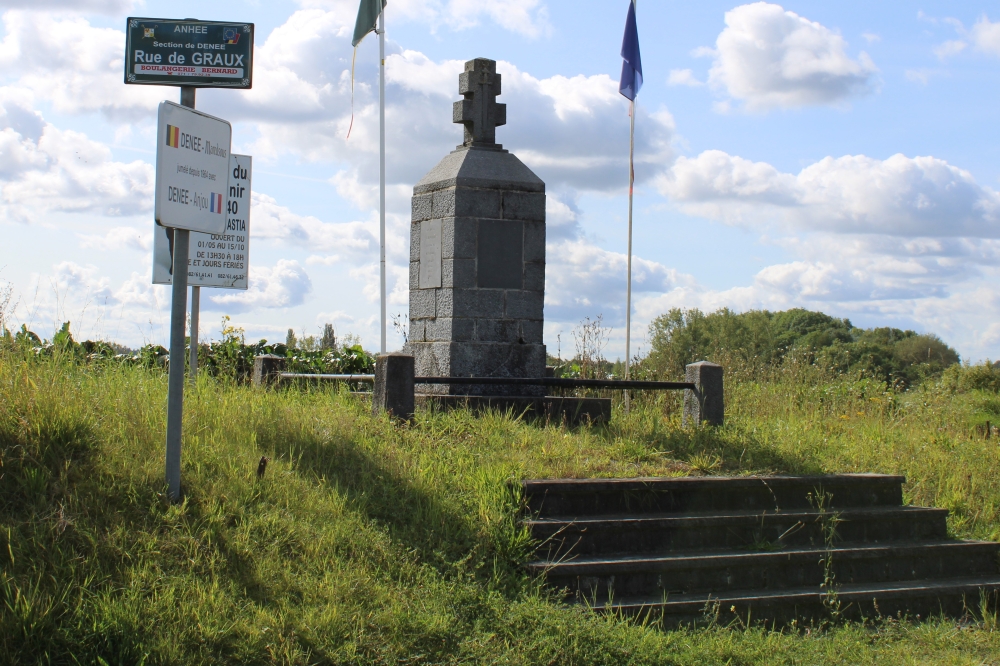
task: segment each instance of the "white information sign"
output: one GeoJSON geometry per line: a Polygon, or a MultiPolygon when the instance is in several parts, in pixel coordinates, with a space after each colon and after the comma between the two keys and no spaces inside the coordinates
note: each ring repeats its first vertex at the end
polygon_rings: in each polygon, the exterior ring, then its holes
{"type": "MultiPolygon", "coordinates": [[[[230,164],[228,198],[226,204],[226,229],[220,234],[211,234],[191,232],[190,238],[188,268],[188,284],[192,286],[237,289],[247,290],[248,286],[248,266],[252,163],[251,156],[232,154],[230,164]]],[[[153,263],[153,284],[172,284],[172,230],[154,224],[153,263]]]]}
{"type": "Polygon", "coordinates": [[[162,101],[158,111],[157,152],[154,206],[155,221],[162,226],[218,234],[224,233],[226,225],[225,202],[229,187],[231,133],[231,125],[226,121],[168,101],[162,101]]]}

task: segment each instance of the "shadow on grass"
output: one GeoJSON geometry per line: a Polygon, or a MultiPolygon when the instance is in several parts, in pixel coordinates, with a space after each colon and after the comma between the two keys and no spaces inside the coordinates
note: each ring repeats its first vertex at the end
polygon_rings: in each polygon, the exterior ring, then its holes
{"type": "MultiPolygon", "coordinates": [[[[308,479],[321,478],[347,496],[349,507],[385,527],[393,539],[401,543],[405,549],[417,552],[424,561],[443,571],[470,557],[484,558],[493,548],[487,536],[474,528],[469,519],[458,507],[450,506],[436,494],[418,486],[412,479],[354,439],[336,433],[323,435],[306,431],[287,433],[276,431],[265,437],[258,437],[258,446],[264,453],[292,461],[295,472],[308,479]]],[[[446,483],[447,479],[437,479],[437,483],[446,483]]]]}

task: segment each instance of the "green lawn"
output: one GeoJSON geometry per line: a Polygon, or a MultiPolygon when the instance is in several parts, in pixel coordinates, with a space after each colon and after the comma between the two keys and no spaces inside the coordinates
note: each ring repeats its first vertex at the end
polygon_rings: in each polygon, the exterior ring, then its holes
{"type": "Polygon", "coordinates": [[[520,570],[532,547],[516,520],[519,500],[509,481],[534,477],[837,472],[871,471],[906,474],[906,501],[949,508],[954,535],[1000,539],[1000,446],[975,428],[988,419],[1000,423],[1000,400],[995,393],[957,393],[933,385],[894,396],[877,382],[829,379],[806,367],[775,373],[758,383],[736,373],[728,378],[726,427],[687,431],[680,426],[676,393],[633,399],[633,413],[601,428],[540,427],[503,415],[421,414],[410,427],[371,417],[361,400],[333,389],[267,392],[205,377],[187,396],[183,458],[184,504],[171,506],[162,496],[166,377],[159,371],[110,366],[101,368],[0,353],[0,662],[18,664],[526,663],[535,664],[1000,664],[1000,642],[995,615],[916,624],[892,618],[862,625],[817,626],[807,631],[779,632],[733,625],[669,632],[562,605],[520,570]],[[272,459],[262,480],[255,476],[261,455],[272,459]]]}

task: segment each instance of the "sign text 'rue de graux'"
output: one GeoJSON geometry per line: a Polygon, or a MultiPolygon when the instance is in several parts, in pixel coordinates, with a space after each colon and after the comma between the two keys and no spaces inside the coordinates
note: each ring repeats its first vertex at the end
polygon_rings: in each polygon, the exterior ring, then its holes
{"type": "Polygon", "coordinates": [[[127,18],[127,35],[125,73],[125,82],[131,84],[207,87],[251,88],[254,24],[206,21],[139,18],[127,18]]]}

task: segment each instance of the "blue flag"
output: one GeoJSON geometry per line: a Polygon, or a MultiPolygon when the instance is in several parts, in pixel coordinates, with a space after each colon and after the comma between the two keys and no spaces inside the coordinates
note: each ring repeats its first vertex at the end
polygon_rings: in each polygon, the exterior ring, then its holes
{"type": "Polygon", "coordinates": [[[623,62],[619,90],[621,94],[630,100],[634,100],[642,85],[643,79],[635,13],[635,7],[634,0],[630,0],[622,46],[621,55],[623,62]]]}

